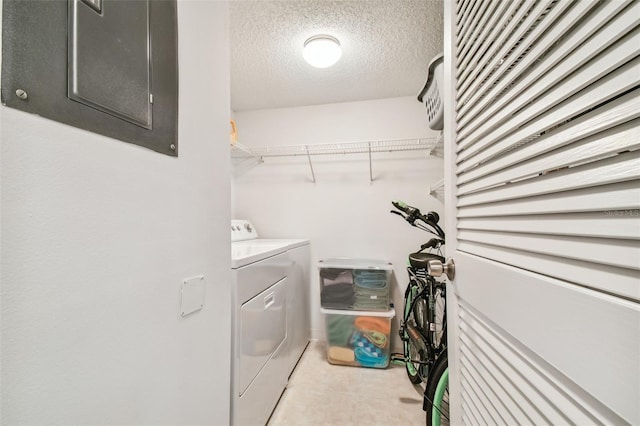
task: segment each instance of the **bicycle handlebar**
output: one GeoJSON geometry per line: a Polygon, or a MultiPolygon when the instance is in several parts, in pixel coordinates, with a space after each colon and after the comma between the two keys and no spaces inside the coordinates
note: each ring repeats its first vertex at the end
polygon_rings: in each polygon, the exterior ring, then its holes
{"type": "Polygon", "coordinates": [[[413,226],[419,227],[432,233],[444,240],[445,234],[443,230],[438,226],[439,216],[436,212],[431,211],[424,215],[423,215],[418,208],[409,205],[401,201],[392,200],[392,205],[400,211],[392,210],[390,212],[401,216],[413,226]],[[431,229],[426,229],[416,224],[416,220],[419,220],[431,229]]]}
{"type": "Polygon", "coordinates": [[[396,200],[392,201],[392,205],[398,209],[399,210],[407,214],[407,215],[411,215],[414,214],[417,209],[408,205],[405,203],[401,201],[394,201],[396,200]]]}

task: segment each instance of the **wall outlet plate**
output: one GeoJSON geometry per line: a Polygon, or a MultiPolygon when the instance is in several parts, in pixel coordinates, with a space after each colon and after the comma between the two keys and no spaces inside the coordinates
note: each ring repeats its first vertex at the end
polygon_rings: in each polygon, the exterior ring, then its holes
{"type": "Polygon", "coordinates": [[[181,316],[183,317],[199,310],[203,309],[205,297],[205,282],[204,275],[201,275],[183,280],[182,287],[181,316]]]}

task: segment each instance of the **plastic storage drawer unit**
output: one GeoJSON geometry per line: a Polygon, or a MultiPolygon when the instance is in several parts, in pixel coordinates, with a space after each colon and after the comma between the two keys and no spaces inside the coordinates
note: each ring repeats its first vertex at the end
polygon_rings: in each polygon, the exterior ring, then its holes
{"type": "Polygon", "coordinates": [[[321,304],[322,308],[335,309],[371,311],[386,311],[389,305],[390,283],[391,273],[393,268],[391,263],[380,260],[364,259],[334,258],[320,261],[318,265],[319,269],[319,278],[321,294],[321,304]]]}
{"type": "Polygon", "coordinates": [[[385,368],[389,365],[390,357],[390,339],[391,321],[396,311],[392,308],[384,312],[371,312],[336,310],[332,310],[321,308],[321,312],[324,316],[327,342],[327,361],[332,364],[376,368],[385,368]]]}

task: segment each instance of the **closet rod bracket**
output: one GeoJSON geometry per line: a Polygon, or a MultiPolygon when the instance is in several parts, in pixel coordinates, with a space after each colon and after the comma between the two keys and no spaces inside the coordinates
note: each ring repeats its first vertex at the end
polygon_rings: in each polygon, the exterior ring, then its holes
{"type": "Polygon", "coordinates": [[[316,183],[315,175],[312,162],[310,152],[309,154],[309,149],[308,145],[305,145],[305,148],[309,164],[311,172],[312,178],[313,183],[316,183]]]}

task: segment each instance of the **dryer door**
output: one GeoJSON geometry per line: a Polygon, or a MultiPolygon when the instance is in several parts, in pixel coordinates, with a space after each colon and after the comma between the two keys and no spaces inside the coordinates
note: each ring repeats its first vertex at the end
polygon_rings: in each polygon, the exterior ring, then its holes
{"type": "Polygon", "coordinates": [[[238,394],[242,395],[250,384],[284,341],[286,337],[286,277],[281,280],[242,305],[240,316],[240,340],[239,383],[238,394]]]}

